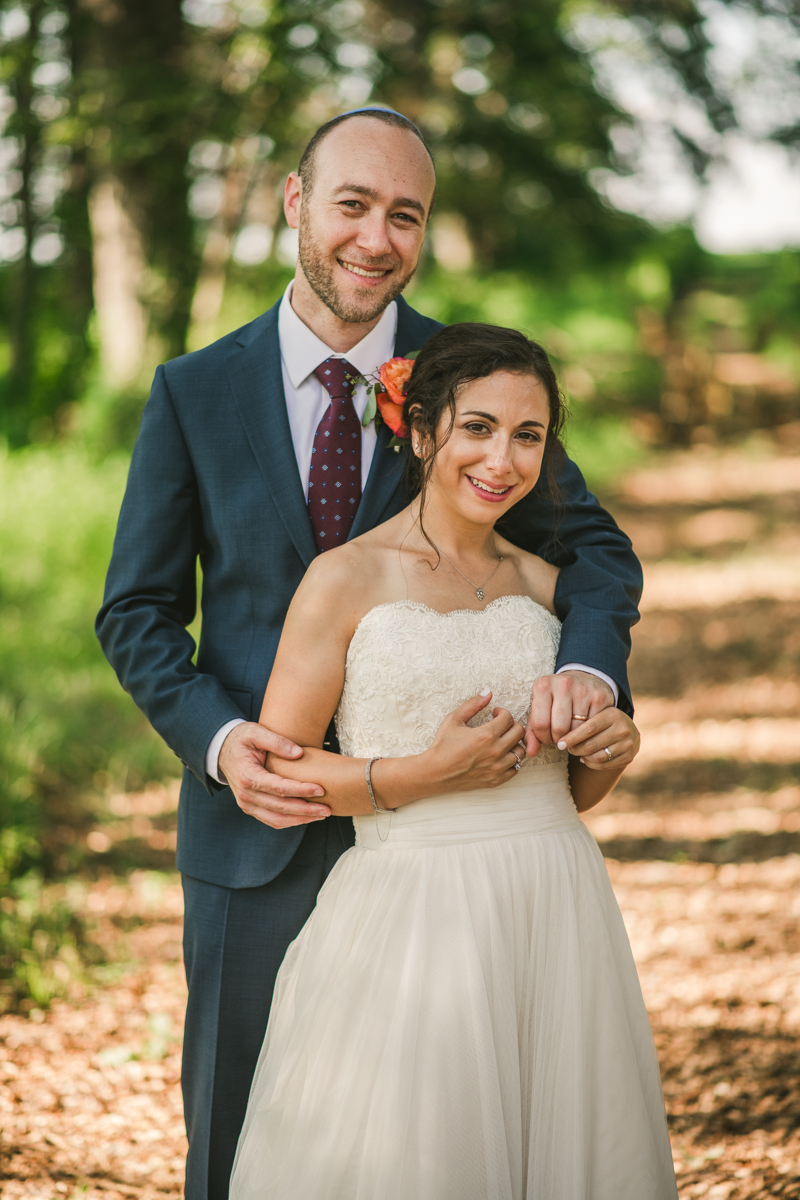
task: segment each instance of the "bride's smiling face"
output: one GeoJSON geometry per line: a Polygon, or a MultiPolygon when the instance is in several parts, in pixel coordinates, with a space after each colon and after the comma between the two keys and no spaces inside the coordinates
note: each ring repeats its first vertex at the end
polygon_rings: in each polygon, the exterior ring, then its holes
{"type": "Polygon", "coordinates": [[[550,406],[546,389],[537,376],[500,371],[462,386],[457,394],[455,420],[449,437],[450,414],[445,412],[437,432],[437,449],[430,479],[430,497],[455,508],[463,518],[481,524],[493,524],[513,505],[532,490],[541,472],[547,431],[550,420],[550,406]]]}

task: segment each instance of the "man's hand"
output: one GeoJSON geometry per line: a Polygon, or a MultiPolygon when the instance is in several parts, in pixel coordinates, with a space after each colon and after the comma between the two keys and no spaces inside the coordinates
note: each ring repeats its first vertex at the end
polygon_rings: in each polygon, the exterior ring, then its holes
{"type": "Polygon", "coordinates": [[[330,809],[323,804],[310,802],[315,798],[325,795],[324,789],[316,784],[289,780],[265,770],[266,755],[271,753],[285,759],[296,759],[302,756],[302,748],[256,723],[249,722],[236,725],[226,737],[219,755],[219,772],[224,775],[236,798],[239,808],[275,830],[309,823],[330,816],[330,809]]]}
{"type": "Polygon", "coordinates": [[[538,754],[541,745],[554,744],[582,723],[575,717],[587,718],[606,708],[614,705],[614,696],[612,690],[603,680],[589,673],[571,670],[537,679],[533,687],[532,706],[525,733],[525,744],[527,753],[531,758],[538,754]]]}

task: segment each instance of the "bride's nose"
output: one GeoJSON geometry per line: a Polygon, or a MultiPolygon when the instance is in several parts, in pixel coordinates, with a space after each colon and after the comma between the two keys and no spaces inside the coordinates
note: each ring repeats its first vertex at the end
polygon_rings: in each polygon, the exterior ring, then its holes
{"type": "Polygon", "coordinates": [[[493,439],[485,460],[486,466],[499,473],[504,473],[512,470],[512,463],[511,444],[509,439],[499,436],[493,439]]]}

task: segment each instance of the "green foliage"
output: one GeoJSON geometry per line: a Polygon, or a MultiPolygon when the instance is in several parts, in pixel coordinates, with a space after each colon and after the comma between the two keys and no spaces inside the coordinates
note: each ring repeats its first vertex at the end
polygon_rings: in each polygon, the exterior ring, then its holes
{"type": "Polygon", "coordinates": [[[580,467],[590,489],[596,491],[614,486],[626,470],[643,463],[648,453],[630,420],[613,414],[592,412],[589,406],[573,400],[565,434],[567,452],[580,467]]]}
{"type": "Polygon", "coordinates": [[[572,411],[567,430],[569,448],[592,486],[608,485],[625,468],[645,452],[631,424],[631,410],[658,398],[657,375],[651,358],[642,349],[633,313],[637,296],[622,270],[605,276],[582,273],[559,286],[533,283],[524,274],[458,275],[434,270],[416,284],[410,300],[424,312],[446,322],[478,320],[520,328],[545,346],[555,363],[572,411]]]}
{"type": "Polygon", "coordinates": [[[0,852],[0,1009],[43,1007],[84,979],[86,966],[100,957],[69,886],[47,883],[48,875],[68,873],[82,862],[85,831],[96,819],[101,791],[141,787],[146,780],[176,773],[176,762],[117,683],[93,634],[93,619],[99,604],[127,467],[124,456],[98,461],[76,446],[53,445],[0,454],[0,852]]]}
{"type": "Polygon", "coordinates": [[[18,832],[7,874],[23,874],[35,864],[64,870],[79,859],[81,834],[92,818],[93,779],[101,786],[136,787],[149,779],[176,773],[176,762],[125,694],[104,659],[93,632],[93,620],[99,604],[126,472],[126,460],[117,456],[98,464],[74,446],[5,453],[0,458],[0,665],[0,824],[18,832]]]}
{"type": "MultiPolygon", "coordinates": [[[[0,1012],[48,1008],[53,999],[67,994],[73,985],[82,983],[87,978],[87,968],[101,960],[100,948],[88,938],[88,929],[69,887],[44,883],[39,871],[29,870],[23,877],[0,880],[0,1012]]],[[[5,847],[0,847],[0,866],[5,847]]]]}

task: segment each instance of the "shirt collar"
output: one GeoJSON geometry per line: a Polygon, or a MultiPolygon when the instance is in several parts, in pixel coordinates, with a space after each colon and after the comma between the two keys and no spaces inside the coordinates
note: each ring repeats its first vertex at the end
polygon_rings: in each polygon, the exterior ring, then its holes
{"type": "Polygon", "coordinates": [[[397,306],[395,300],[389,304],[374,328],[345,355],[336,354],[303,323],[291,306],[292,283],[290,283],[281,301],[278,316],[278,326],[281,355],[292,385],[296,389],[329,357],[345,357],[364,377],[373,374],[385,362],[393,356],[397,325],[397,306]]]}

